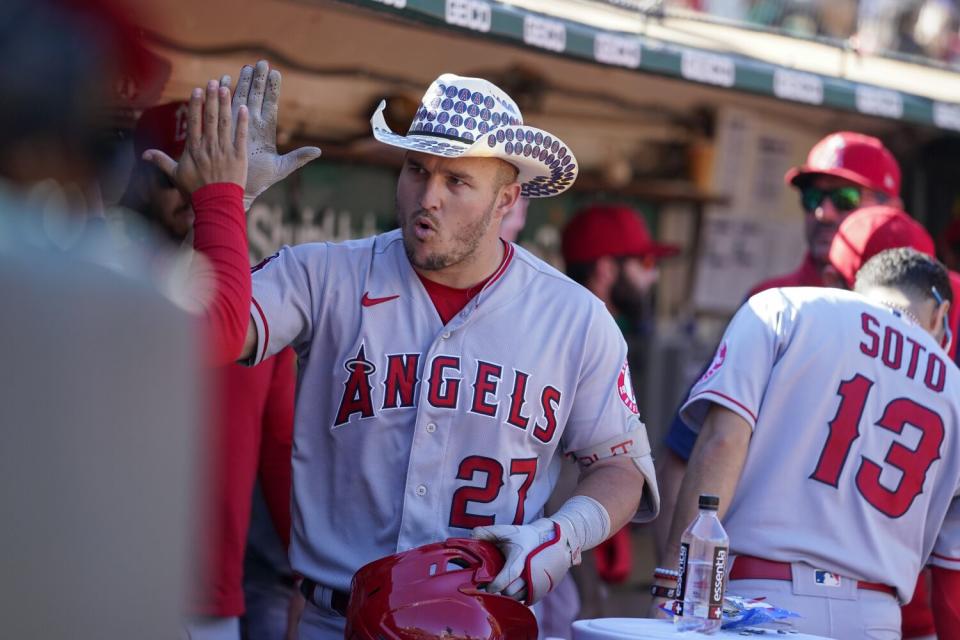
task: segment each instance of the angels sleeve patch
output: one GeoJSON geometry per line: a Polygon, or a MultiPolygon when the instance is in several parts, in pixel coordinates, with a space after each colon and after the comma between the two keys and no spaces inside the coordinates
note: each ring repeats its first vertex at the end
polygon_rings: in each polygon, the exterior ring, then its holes
{"type": "Polygon", "coordinates": [[[709,379],[719,371],[726,358],[728,347],[726,340],[723,340],[719,346],[711,364],[698,381],[699,384],[709,379]]]}
{"type": "Polygon", "coordinates": [[[618,377],[618,394],[621,400],[630,411],[635,414],[639,414],[639,412],[634,393],[628,362],[625,360],[618,377]]]}

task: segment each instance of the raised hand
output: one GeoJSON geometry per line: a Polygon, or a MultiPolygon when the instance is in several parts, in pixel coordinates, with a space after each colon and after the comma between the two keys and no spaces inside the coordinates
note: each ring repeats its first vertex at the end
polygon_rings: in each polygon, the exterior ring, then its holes
{"type": "MultiPolygon", "coordinates": [[[[280,71],[270,68],[266,61],[260,60],[254,68],[248,65],[241,69],[232,103],[234,119],[242,107],[246,107],[250,114],[248,153],[248,173],[244,196],[244,206],[248,209],[256,197],[273,184],[277,183],[302,166],[320,156],[321,150],[316,147],[301,147],[282,156],[278,154],[276,136],[281,79],[280,71]]],[[[229,77],[224,78],[229,84],[229,77]]]]}
{"type": "Polygon", "coordinates": [[[249,116],[246,106],[239,108],[235,119],[232,114],[229,88],[214,80],[209,80],[205,92],[199,88],[194,89],[189,102],[186,146],[178,163],[161,150],[151,149],[144,152],[143,159],[153,163],[165,173],[184,192],[191,193],[208,184],[230,182],[243,187],[247,181],[247,140],[249,116]]]}

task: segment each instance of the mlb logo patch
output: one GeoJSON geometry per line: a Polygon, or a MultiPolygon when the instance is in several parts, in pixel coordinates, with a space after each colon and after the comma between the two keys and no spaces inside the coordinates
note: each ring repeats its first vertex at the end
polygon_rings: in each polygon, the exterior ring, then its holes
{"type": "Polygon", "coordinates": [[[815,580],[816,584],[827,587],[841,587],[841,576],[837,575],[825,570],[815,570],[815,580]]]}

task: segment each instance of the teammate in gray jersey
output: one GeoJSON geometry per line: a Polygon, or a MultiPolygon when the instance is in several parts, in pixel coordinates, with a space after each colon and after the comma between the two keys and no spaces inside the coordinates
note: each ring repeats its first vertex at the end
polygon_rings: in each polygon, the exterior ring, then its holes
{"type": "Polygon", "coordinates": [[[603,304],[581,287],[524,250],[497,237],[500,220],[520,196],[545,197],[565,191],[576,177],[577,164],[569,148],[553,135],[525,124],[515,102],[499,88],[484,80],[444,74],[429,87],[406,137],[389,131],[379,107],[372,119],[374,137],[407,152],[397,185],[398,231],[340,244],[319,243],[285,248],[254,272],[250,327],[240,358],[254,364],[292,344],[301,358],[294,435],[292,567],[303,576],[309,605],[300,624],[300,639],[343,637],[344,605],[353,572],[371,560],[452,536],[475,536],[499,544],[507,564],[488,588],[534,605],[579,561],[581,551],[597,545],[632,518],[652,518],[659,506],[647,435],[631,391],[624,339],[603,304]],[[555,483],[563,454],[574,456],[584,469],[575,496],[545,519],[543,506],[555,483]]]}
{"type": "MultiPolygon", "coordinates": [[[[802,614],[796,625],[801,631],[836,638],[900,638],[900,603],[909,601],[920,569],[929,562],[940,577],[955,584],[960,568],[960,430],[960,373],[941,346],[952,294],[946,270],[936,260],[909,248],[886,250],[868,261],[858,273],[854,292],[816,288],[777,288],[753,296],[735,315],[710,366],[694,387],[680,414],[691,427],[700,432],[681,491],[671,529],[669,557],[676,558],[680,534],[696,512],[698,493],[716,493],[735,559],[729,574],[729,592],[750,597],[764,596],[772,603],[802,614]]],[[[938,608],[938,628],[956,634],[960,619],[953,607],[938,608]]]]}

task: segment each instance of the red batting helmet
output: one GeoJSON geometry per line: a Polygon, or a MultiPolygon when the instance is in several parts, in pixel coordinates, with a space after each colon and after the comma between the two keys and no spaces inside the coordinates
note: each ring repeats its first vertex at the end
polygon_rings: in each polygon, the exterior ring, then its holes
{"type": "Polygon", "coordinates": [[[861,208],[849,215],[841,224],[831,244],[829,255],[829,261],[843,277],[849,287],[853,287],[857,271],[873,256],[887,249],[909,247],[930,256],[935,256],[934,241],[922,225],[900,209],[884,205],[861,208]]]}
{"type": "Polygon", "coordinates": [[[133,136],[135,158],[139,159],[147,149],[156,149],[162,151],[177,161],[182,154],[186,143],[187,131],[188,103],[184,101],[179,101],[156,106],[145,110],[138,121],[133,136]]]}
{"type": "Polygon", "coordinates": [[[537,625],[534,615],[525,605],[509,597],[485,592],[482,588],[495,577],[503,567],[504,559],[498,548],[489,542],[462,538],[451,538],[443,542],[430,544],[380,559],[364,566],[353,576],[347,619],[345,638],[349,640],[480,640],[537,640],[537,625]]]}
{"type": "Polygon", "coordinates": [[[877,138],[853,132],[842,131],[828,135],[816,144],[809,153],[806,164],[789,170],[785,176],[786,182],[795,186],[817,175],[829,175],[845,179],[863,187],[883,193],[892,198],[898,198],[900,194],[901,176],[899,165],[889,150],[877,138]]]}

